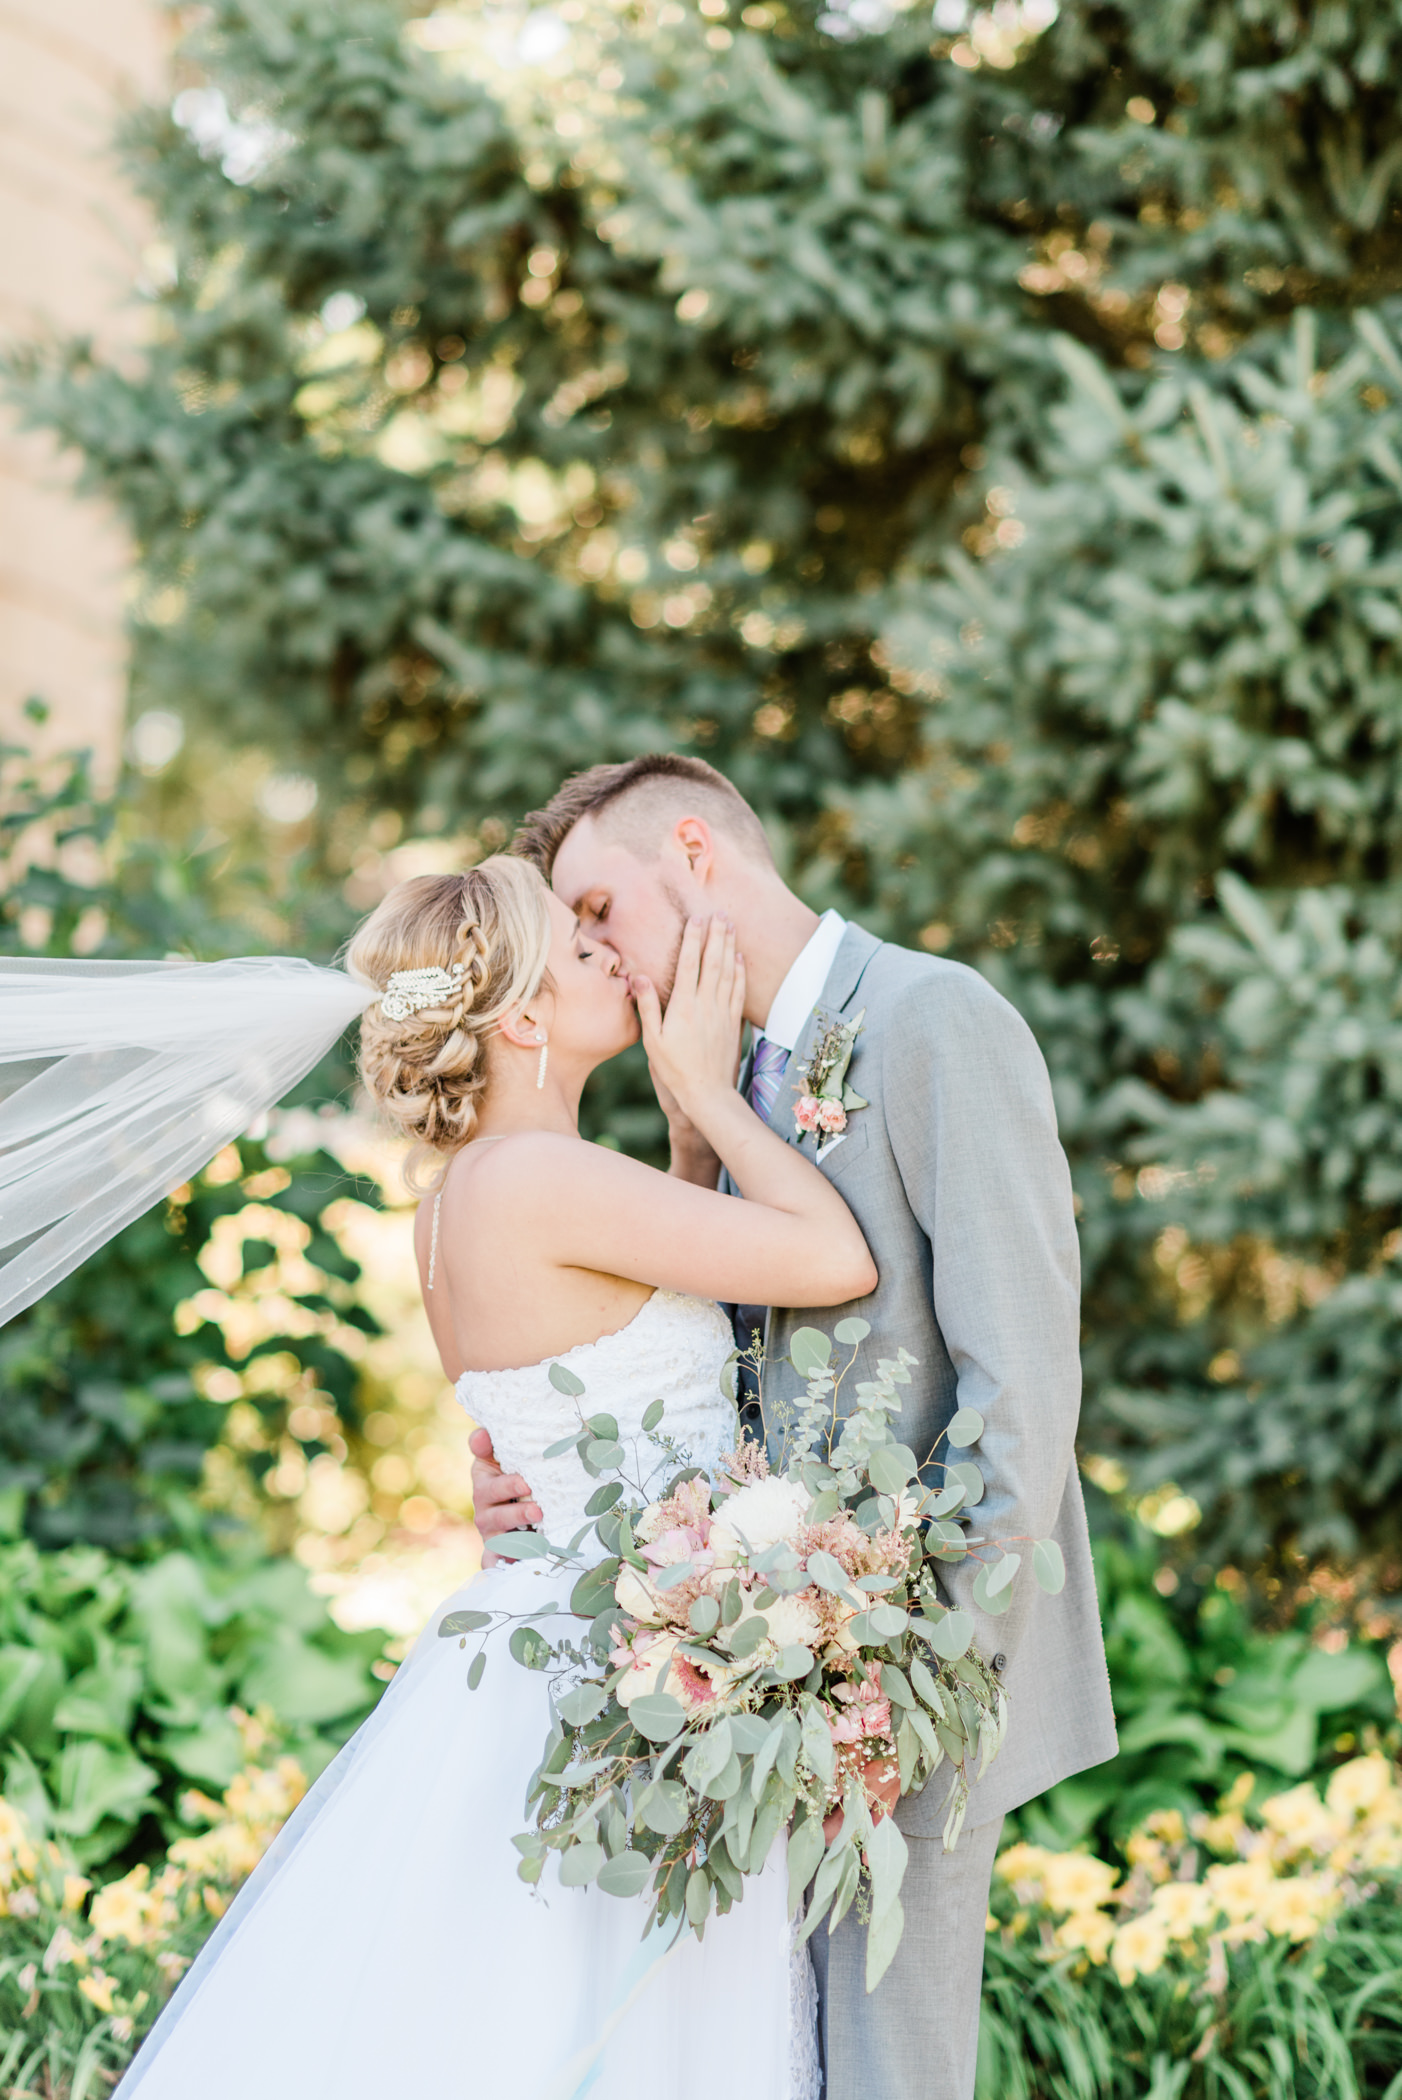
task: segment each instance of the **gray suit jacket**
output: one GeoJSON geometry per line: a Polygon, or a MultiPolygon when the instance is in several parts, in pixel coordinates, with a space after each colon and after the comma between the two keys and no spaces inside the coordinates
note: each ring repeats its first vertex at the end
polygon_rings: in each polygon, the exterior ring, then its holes
{"type": "MultiPolygon", "coordinates": [[[[1000,1656],[1011,1709],[1005,1745],[969,1803],[971,1826],[1002,1815],[1059,1781],[1115,1755],[1117,1744],[1074,1442],[1079,1412],[1079,1255],[1068,1166],[1058,1138],[1049,1078],[1035,1039],[1017,1012],[976,972],[961,965],[914,954],[849,926],[769,1120],[775,1131],[796,1143],[793,1083],[817,1031],[817,1015],[866,1013],[848,1079],[871,1106],[850,1112],[846,1136],[820,1160],[861,1226],[881,1273],[876,1292],[858,1304],[824,1311],[773,1309],[765,1338],[770,1358],[783,1357],[797,1325],[831,1328],[849,1311],[873,1325],[842,1394],[903,1345],[919,1360],[897,1428],[922,1460],[959,1405],[976,1406],[987,1425],[971,1456],[987,1480],[974,1528],[994,1539],[1055,1537],[1066,1559],[1067,1587],[1055,1597],[1038,1589],[1025,1558],[1008,1612],[994,1619],[973,1607],[974,1563],[946,1567],[950,1599],[974,1613],[977,1644],[988,1659],[1000,1656]]],[[[933,1835],[942,1825],[945,1788],[938,1774],[929,1789],[905,1804],[897,1819],[911,1835],[933,1835]]],[[[768,1379],[780,1394],[797,1388],[795,1373],[776,1363],[768,1379]]]]}

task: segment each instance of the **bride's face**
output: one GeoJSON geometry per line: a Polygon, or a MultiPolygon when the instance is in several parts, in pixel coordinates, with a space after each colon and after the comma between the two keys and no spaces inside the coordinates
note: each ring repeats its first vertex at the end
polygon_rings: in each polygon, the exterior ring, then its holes
{"type": "Polygon", "coordinates": [[[618,955],[610,946],[582,934],[578,917],[553,893],[549,898],[551,941],[548,960],[550,987],[543,1000],[544,1024],[553,1054],[586,1061],[591,1067],[619,1053],[637,1039],[640,1026],[618,955]]]}

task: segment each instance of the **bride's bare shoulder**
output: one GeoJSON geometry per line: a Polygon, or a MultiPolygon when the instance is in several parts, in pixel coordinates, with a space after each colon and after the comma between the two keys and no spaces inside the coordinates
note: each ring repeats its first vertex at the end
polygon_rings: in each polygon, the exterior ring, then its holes
{"type": "Polygon", "coordinates": [[[604,1146],[560,1133],[534,1131],[472,1142],[451,1166],[444,1187],[445,1199],[470,1187],[480,1196],[490,1192],[494,1201],[510,1196],[517,1205],[540,1196],[552,1201],[653,1171],[604,1146]]]}

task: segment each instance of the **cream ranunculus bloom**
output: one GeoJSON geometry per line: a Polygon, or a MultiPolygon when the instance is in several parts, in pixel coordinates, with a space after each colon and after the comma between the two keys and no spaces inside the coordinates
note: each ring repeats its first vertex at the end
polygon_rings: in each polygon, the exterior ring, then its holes
{"type": "Polygon", "coordinates": [[[619,1608],[644,1625],[660,1624],[659,1594],[649,1580],[627,1562],[621,1566],[615,1582],[615,1600],[619,1608]]]}
{"type": "Polygon", "coordinates": [[[749,1482],[724,1500],[711,1527],[709,1543],[718,1563],[731,1564],[744,1552],[760,1554],[774,1545],[792,1540],[806,1521],[813,1500],[802,1484],[776,1476],[749,1482]]]}
{"type": "Polygon", "coordinates": [[[814,1605],[808,1602],[804,1593],[789,1596],[782,1596],[763,1614],[768,1621],[771,1639],[780,1646],[801,1645],[813,1649],[820,1638],[820,1622],[814,1605]]]}
{"type": "Polygon", "coordinates": [[[660,1634],[650,1641],[645,1651],[627,1669],[616,1690],[616,1696],[620,1705],[627,1708],[635,1698],[652,1692],[664,1666],[671,1658],[677,1646],[678,1636],[674,1634],[660,1634]]]}

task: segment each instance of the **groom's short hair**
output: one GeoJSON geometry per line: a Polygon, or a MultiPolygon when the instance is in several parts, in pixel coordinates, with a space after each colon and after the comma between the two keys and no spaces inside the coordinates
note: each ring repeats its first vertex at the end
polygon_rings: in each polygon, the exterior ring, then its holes
{"type": "Polygon", "coordinates": [[[734,839],[750,856],[772,864],[772,853],[761,822],[747,801],[724,775],[701,759],[681,754],[657,753],[622,763],[596,765],[567,779],[544,808],[526,815],[510,850],[534,863],[548,882],[556,855],[569,832],[587,815],[641,858],[656,859],[670,825],[689,813],[700,816],[734,839]]]}

